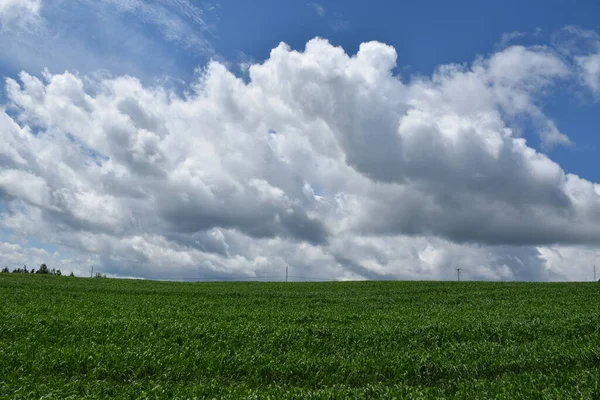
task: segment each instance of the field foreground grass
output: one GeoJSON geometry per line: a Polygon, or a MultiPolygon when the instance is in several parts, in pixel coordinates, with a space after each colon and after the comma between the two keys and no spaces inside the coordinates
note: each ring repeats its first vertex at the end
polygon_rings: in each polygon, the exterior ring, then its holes
{"type": "Polygon", "coordinates": [[[0,274],[0,398],[76,399],[85,398],[272,398],[507,398],[572,398],[591,399],[600,397],[600,283],[584,283],[376,282],[320,283],[181,283],[0,274]]]}

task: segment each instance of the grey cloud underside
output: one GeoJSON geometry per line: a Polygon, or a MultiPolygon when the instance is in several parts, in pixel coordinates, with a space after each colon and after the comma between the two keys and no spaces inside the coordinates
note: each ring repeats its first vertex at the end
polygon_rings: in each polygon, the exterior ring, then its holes
{"type": "Polygon", "coordinates": [[[210,229],[216,227],[237,229],[251,237],[264,238],[280,236],[300,240],[305,240],[314,244],[325,244],[328,234],[325,226],[321,221],[309,218],[303,210],[297,208],[282,212],[267,209],[259,204],[246,204],[242,202],[233,204],[224,208],[220,207],[209,208],[197,203],[182,204],[176,201],[171,201],[165,208],[162,215],[172,231],[193,233],[210,229]]]}
{"type": "Polygon", "coordinates": [[[161,277],[167,264],[172,277],[190,280],[192,276],[259,275],[291,263],[312,273],[348,279],[435,276],[447,276],[439,268],[460,264],[462,252],[481,269],[471,274],[482,279],[555,279],[544,267],[545,252],[528,246],[599,244],[600,240],[600,187],[566,172],[545,155],[528,146],[512,129],[518,119],[529,119],[539,130],[540,140],[548,146],[570,143],[539,105],[555,83],[575,79],[579,66],[550,48],[513,46],[467,65],[441,66],[431,78],[420,77],[404,81],[392,74],[397,56],[393,48],[377,42],[364,43],[353,57],[322,39],[313,39],[301,53],[281,43],[264,63],[250,66],[248,83],[238,78],[216,61],[208,64],[183,97],[159,86],[149,87],[130,77],[106,78],[44,73],[41,79],[22,72],[18,80],[7,79],[6,92],[8,100],[0,114],[0,194],[3,205],[2,226],[23,237],[46,237],[51,242],[100,260],[111,274],[136,275],[127,265],[140,265],[146,277],[161,277]]]}

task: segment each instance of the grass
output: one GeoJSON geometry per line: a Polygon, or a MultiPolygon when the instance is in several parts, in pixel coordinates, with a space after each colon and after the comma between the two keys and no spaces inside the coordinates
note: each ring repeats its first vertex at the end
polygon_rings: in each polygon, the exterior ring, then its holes
{"type": "Polygon", "coordinates": [[[532,399],[541,398],[600,398],[600,283],[588,283],[370,282],[322,283],[183,283],[0,274],[0,398],[72,399],[91,398],[272,398],[478,398],[532,399]]]}

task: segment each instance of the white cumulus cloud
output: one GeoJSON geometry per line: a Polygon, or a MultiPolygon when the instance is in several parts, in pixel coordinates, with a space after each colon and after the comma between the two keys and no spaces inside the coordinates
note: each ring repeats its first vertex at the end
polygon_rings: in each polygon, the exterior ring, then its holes
{"type": "Polygon", "coordinates": [[[42,239],[99,263],[108,274],[189,280],[201,277],[273,275],[289,264],[297,275],[344,279],[385,278],[429,279],[454,277],[455,267],[469,265],[468,276],[474,279],[568,279],[580,277],[549,255],[554,246],[591,245],[600,242],[600,186],[566,172],[546,155],[533,149],[514,129],[519,119],[529,117],[547,146],[570,142],[543,111],[539,102],[557,82],[571,78],[572,68],[550,48],[513,46],[467,65],[441,65],[432,76],[403,81],[392,73],[398,57],[394,48],[378,42],[363,43],[353,56],[321,39],[313,39],[299,52],[281,43],[264,63],[250,65],[248,82],[236,77],[222,63],[210,62],[182,97],[160,86],[145,86],[133,77],[103,78],[45,72],[41,78],[25,73],[6,82],[7,102],[0,113],[0,198],[5,207],[0,224],[16,236],[42,239]]]}

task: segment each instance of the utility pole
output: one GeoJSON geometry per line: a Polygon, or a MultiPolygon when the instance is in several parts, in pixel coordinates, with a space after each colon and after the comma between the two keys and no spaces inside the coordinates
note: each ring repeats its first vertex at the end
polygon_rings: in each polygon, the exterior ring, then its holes
{"type": "Polygon", "coordinates": [[[597,281],[596,268],[595,264],[594,263],[593,270],[594,275],[594,279],[595,283],[597,281]]]}
{"type": "Polygon", "coordinates": [[[459,268],[457,268],[457,276],[459,283],[460,281],[460,273],[461,269],[459,268]]]}
{"type": "Polygon", "coordinates": [[[288,282],[288,265],[286,265],[286,282],[288,282]]]}

